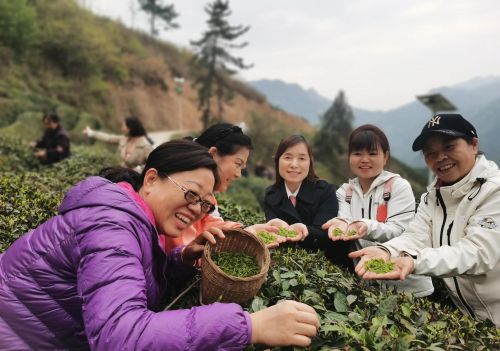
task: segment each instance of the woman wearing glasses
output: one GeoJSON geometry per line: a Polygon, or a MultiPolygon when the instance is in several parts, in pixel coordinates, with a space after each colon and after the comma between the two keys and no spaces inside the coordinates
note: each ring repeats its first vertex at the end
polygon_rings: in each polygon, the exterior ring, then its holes
{"type": "Polygon", "coordinates": [[[68,191],[59,209],[59,214],[18,239],[0,258],[0,350],[44,349],[139,350],[211,350],[224,349],[241,350],[251,343],[308,346],[319,325],[316,314],[311,307],[294,301],[288,301],[252,314],[245,312],[239,305],[219,303],[178,311],[159,311],[159,303],[167,287],[193,275],[193,262],[200,257],[206,240],[212,243],[224,237],[220,232],[204,232],[191,243],[180,246],[166,254],[159,247],[157,237],[159,231],[173,238],[214,208],[209,201],[213,195],[214,186],[218,184],[217,167],[206,148],[187,140],[164,143],[151,153],[142,174],[124,178],[132,182],[113,183],[101,177],[91,177],[79,183],[68,191]]]}
{"type": "MultiPolygon", "coordinates": [[[[194,139],[198,144],[205,146],[216,162],[218,171],[220,178],[220,183],[216,186],[215,191],[220,192],[224,192],[231,186],[232,182],[241,177],[243,169],[245,169],[252,145],[250,137],[244,133],[240,127],[227,123],[218,123],[205,130],[198,138],[194,139]]],[[[184,230],[178,238],[160,237],[160,241],[164,246],[167,252],[179,245],[188,243],[205,231],[210,231],[214,228],[227,229],[242,227],[243,224],[224,220],[216,209],[213,213],[205,216],[199,221],[184,230]]],[[[276,232],[279,226],[288,227],[288,224],[278,219],[276,219],[265,224],[256,224],[245,228],[245,230],[255,233],[259,230],[265,230],[271,232],[276,232]]],[[[300,233],[293,240],[295,241],[303,239],[308,235],[307,228],[303,225],[296,224],[293,229],[300,233]]],[[[279,243],[284,241],[284,238],[278,237],[278,241],[271,246],[275,246],[279,243]]],[[[217,203],[215,197],[212,197],[211,201],[215,204],[217,203]]]]}

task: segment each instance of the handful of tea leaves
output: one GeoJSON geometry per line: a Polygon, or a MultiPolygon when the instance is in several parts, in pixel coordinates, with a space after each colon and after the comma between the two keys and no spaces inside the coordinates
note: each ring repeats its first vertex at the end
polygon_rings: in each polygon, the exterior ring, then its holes
{"type": "Polygon", "coordinates": [[[298,233],[296,231],[287,229],[283,227],[280,227],[278,230],[277,234],[283,237],[292,238],[296,236],[297,236],[298,233]]]}
{"type": "Polygon", "coordinates": [[[358,234],[356,230],[355,229],[351,229],[353,230],[349,230],[347,233],[347,236],[354,236],[358,234]]]}
{"type": "Polygon", "coordinates": [[[370,271],[380,274],[391,272],[394,268],[394,262],[390,261],[385,261],[385,260],[381,258],[377,258],[375,259],[371,259],[366,262],[365,263],[365,268],[370,271]]]}
{"type": "Polygon", "coordinates": [[[257,274],[260,272],[260,268],[256,261],[255,257],[239,252],[220,252],[212,254],[212,259],[217,266],[223,270],[226,274],[237,277],[249,277],[257,274]]]}
{"type": "Polygon", "coordinates": [[[266,231],[260,231],[258,232],[257,233],[258,237],[267,245],[271,244],[276,242],[277,238],[272,234],[266,231]]]}
{"type": "Polygon", "coordinates": [[[332,235],[335,237],[344,236],[354,236],[358,234],[356,230],[354,229],[350,230],[346,233],[344,235],[344,232],[339,228],[335,228],[332,233],[332,235]]]}
{"type": "Polygon", "coordinates": [[[334,237],[343,236],[344,232],[339,228],[338,227],[334,229],[332,233],[332,234],[334,237]]]}

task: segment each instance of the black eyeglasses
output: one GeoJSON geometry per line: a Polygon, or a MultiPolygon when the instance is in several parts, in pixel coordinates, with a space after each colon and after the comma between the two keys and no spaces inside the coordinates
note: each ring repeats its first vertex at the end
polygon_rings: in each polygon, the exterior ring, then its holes
{"type": "Polygon", "coordinates": [[[184,192],[184,197],[187,203],[193,205],[200,203],[202,212],[208,214],[212,213],[215,209],[215,205],[208,201],[202,199],[199,194],[191,190],[187,189],[179,184],[171,178],[168,175],[167,178],[173,183],[181,190],[184,192]]]}

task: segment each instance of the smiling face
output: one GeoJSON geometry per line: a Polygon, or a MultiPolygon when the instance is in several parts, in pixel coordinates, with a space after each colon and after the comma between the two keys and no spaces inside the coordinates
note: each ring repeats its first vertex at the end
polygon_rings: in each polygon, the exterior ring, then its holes
{"type": "MultiPolygon", "coordinates": [[[[181,231],[193,224],[204,216],[200,203],[191,205],[186,202],[183,191],[173,182],[166,178],[159,177],[156,169],[149,169],[146,173],[143,185],[139,191],[139,193],[153,213],[159,232],[164,233],[168,236],[172,237],[176,237],[180,235],[181,231]]],[[[198,194],[202,199],[213,202],[213,189],[215,182],[214,175],[209,169],[203,168],[199,168],[194,170],[174,173],[170,175],[171,179],[187,190],[190,190],[198,194]]]]}
{"type": "Polygon", "coordinates": [[[423,152],[427,166],[438,178],[443,185],[450,185],[456,183],[468,174],[473,167],[475,163],[476,156],[478,152],[478,138],[473,138],[470,145],[464,138],[456,138],[452,139],[440,134],[436,134],[431,136],[427,139],[423,148],[423,152]]]}
{"type": "Polygon", "coordinates": [[[299,187],[302,182],[308,175],[310,167],[311,161],[306,144],[302,143],[298,143],[286,149],[279,159],[278,170],[280,175],[284,180],[288,188],[293,192],[299,187]]]}
{"type": "Polygon", "coordinates": [[[216,147],[210,147],[209,152],[213,157],[218,166],[218,170],[220,178],[220,185],[216,190],[219,192],[223,192],[227,190],[233,181],[241,177],[242,171],[246,166],[249,155],[250,152],[248,148],[244,147],[239,148],[234,154],[221,156],[218,151],[216,147]]]}
{"type": "Polygon", "coordinates": [[[389,155],[387,151],[385,154],[380,146],[376,149],[370,151],[366,149],[353,151],[349,154],[349,163],[352,173],[357,176],[364,190],[367,190],[373,181],[383,170],[387,162],[389,155]]]}

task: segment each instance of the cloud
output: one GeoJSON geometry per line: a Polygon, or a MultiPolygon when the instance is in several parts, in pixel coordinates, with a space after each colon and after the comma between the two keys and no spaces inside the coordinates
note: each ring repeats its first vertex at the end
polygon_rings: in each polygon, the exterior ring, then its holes
{"type": "MultiPolygon", "coordinates": [[[[424,93],[437,86],[449,85],[481,75],[500,75],[500,47],[497,43],[500,33],[500,2],[493,0],[453,0],[382,0],[378,1],[356,0],[343,1],[339,0],[273,0],[234,0],[230,2],[233,13],[229,20],[233,24],[251,25],[251,29],[241,40],[250,42],[248,47],[235,53],[254,65],[253,69],[239,73],[245,79],[276,78],[314,88],[320,93],[332,99],[339,89],[344,89],[351,102],[358,107],[377,109],[388,109],[410,101],[418,94],[424,93]]],[[[182,29],[165,33],[162,37],[184,47],[189,46],[189,40],[198,39],[205,28],[206,15],[200,0],[185,0],[174,3],[180,15],[179,22],[182,29]]],[[[95,2],[96,11],[107,14],[114,18],[119,15],[126,24],[131,20],[127,1],[117,0],[95,2]]],[[[147,19],[142,15],[140,25],[147,29],[147,19]]]]}

